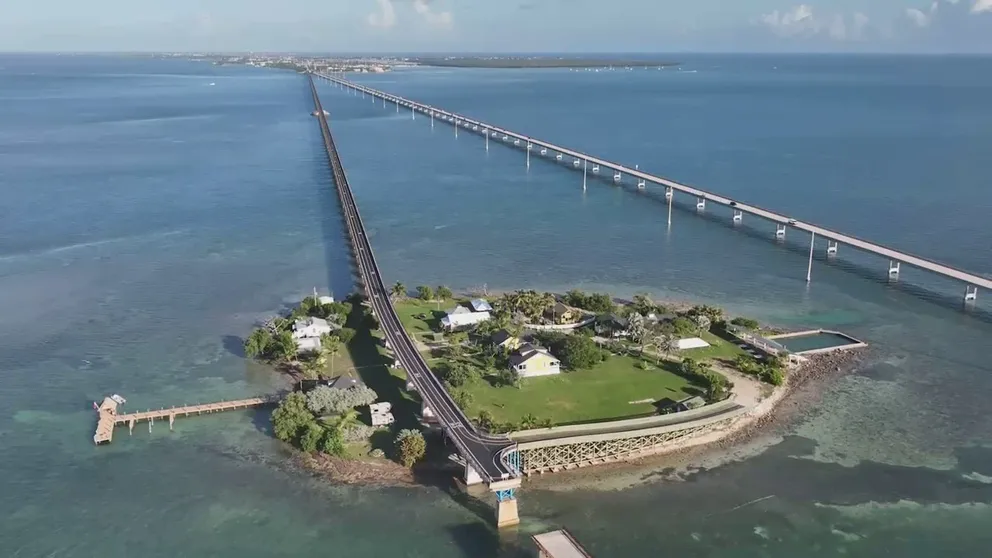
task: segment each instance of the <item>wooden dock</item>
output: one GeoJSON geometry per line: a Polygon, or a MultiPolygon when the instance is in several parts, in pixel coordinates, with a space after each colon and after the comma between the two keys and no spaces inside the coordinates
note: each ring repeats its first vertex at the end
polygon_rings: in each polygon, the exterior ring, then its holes
{"type": "Polygon", "coordinates": [[[118,403],[109,397],[105,397],[102,403],[97,407],[98,415],[98,421],[93,439],[95,444],[111,443],[115,427],[119,425],[127,425],[130,433],[138,422],[147,421],[150,429],[156,419],[168,420],[171,431],[176,417],[184,417],[257,407],[275,403],[279,398],[271,396],[244,399],[193,405],[187,405],[132,413],[118,414],[118,403]]]}

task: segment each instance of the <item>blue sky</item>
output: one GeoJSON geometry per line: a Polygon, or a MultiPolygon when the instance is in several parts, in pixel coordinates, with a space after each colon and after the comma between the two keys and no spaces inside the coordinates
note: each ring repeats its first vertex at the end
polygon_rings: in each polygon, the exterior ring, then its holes
{"type": "Polygon", "coordinates": [[[992,0],[645,0],[279,0],[43,0],[0,0],[0,51],[194,51],[213,50],[234,51],[425,52],[588,52],[771,51],[992,52],[992,0]]]}

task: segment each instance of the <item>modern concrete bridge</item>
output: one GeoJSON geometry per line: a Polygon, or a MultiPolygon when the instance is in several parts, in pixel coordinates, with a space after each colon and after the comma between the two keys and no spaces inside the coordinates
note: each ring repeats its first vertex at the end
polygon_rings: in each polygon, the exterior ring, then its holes
{"type": "Polygon", "coordinates": [[[519,524],[515,491],[520,485],[519,457],[515,443],[505,436],[493,436],[479,432],[451,398],[441,382],[429,368],[405,330],[391,303],[386,285],[382,278],[332,136],[324,110],[311,75],[309,81],[315,106],[314,114],[318,119],[357,265],[361,284],[375,316],[379,320],[389,348],[394,352],[397,363],[407,372],[407,379],[422,397],[424,418],[438,421],[448,439],[452,440],[465,462],[465,480],[467,484],[487,484],[497,497],[497,522],[500,527],[519,524]]]}
{"type": "Polygon", "coordinates": [[[683,184],[633,168],[561,146],[441,109],[355,83],[338,76],[318,73],[316,75],[338,86],[370,98],[372,102],[393,103],[398,113],[402,109],[410,111],[412,119],[418,113],[428,116],[433,127],[435,118],[454,125],[456,138],[459,129],[484,136],[488,150],[490,138],[525,150],[529,167],[532,151],[537,150],[541,156],[547,157],[582,168],[584,189],[590,168],[595,175],[603,167],[612,171],[614,183],[621,183],[625,176],[637,181],[638,189],[644,189],[650,184],[664,187],[668,206],[668,221],[670,225],[672,201],[676,192],[694,196],[698,211],[704,211],[708,202],[732,208],[734,224],[741,223],[745,214],[756,216],[776,224],[776,238],[784,240],[788,227],[811,233],[807,282],[811,279],[812,262],[817,235],[827,240],[826,253],[828,257],[837,256],[839,243],[888,259],[888,277],[898,278],[903,263],[964,283],[965,288],[963,298],[965,303],[973,303],[977,297],[978,288],[992,289],[992,279],[962,270],[836,231],[798,220],[762,207],[737,201],[722,195],[683,184]]]}

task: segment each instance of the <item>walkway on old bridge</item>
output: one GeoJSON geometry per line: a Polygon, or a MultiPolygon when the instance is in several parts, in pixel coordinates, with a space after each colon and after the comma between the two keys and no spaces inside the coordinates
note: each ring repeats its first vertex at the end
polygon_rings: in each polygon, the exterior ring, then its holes
{"type": "MultiPolygon", "coordinates": [[[[584,177],[590,164],[595,174],[600,166],[614,171],[614,182],[620,183],[625,175],[635,178],[639,189],[644,189],[648,183],[665,187],[669,208],[669,223],[671,219],[671,203],[676,191],[696,197],[698,210],[704,210],[707,201],[732,208],[734,223],[741,223],[745,213],[776,223],[776,238],[784,238],[788,227],[810,233],[810,268],[812,263],[815,240],[817,236],[827,239],[827,256],[836,256],[839,243],[889,259],[888,275],[894,279],[900,275],[900,262],[964,283],[964,300],[967,304],[976,300],[978,288],[992,289],[992,279],[823,227],[799,221],[788,216],[754,205],[739,202],[725,196],[683,184],[633,168],[525,135],[461,115],[355,83],[337,76],[317,73],[316,75],[340,86],[371,96],[373,102],[377,99],[395,104],[398,111],[401,106],[409,108],[412,116],[418,112],[430,117],[432,122],[437,118],[454,126],[456,135],[459,128],[485,136],[488,148],[489,137],[497,138],[504,143],[526,149],[529,166],[531,150],[537,148],[542,156],[552,152],[556,160],[571,159],[574,167],[582,166],[584,177]]],[[[806,281],[810,280],[809,267],[806,281]]]]}
{"type": "Polygon", "coordinates": [[[98,416],[98,421],[94,438],[94,444],[111,443],[115,426],[127,425],[130,433],[138,422],[147,421],[150,429],[156,419],[161,420],[168,420],[171,431],[174,422],[177,417],[184,417],[257,407],[267,405],[278,401],[273,397],[259,397],[244,399],[174,407],[132,413],[118,414],[118,403],[110,397],[105,397],[103,401],[97,408],[98,416]]]}
{"type": "Polygon", "coordinates": [[[498,498],[498,525],[503,526],[519,523],[516,505],[515,489],[520,485],[519,467],[513,463],[518,456],[515,443],[505,436],[495,436],[479,431],[452,399],[441,382],[428,366],[404,328],[392,305],[387,287],[381,276],[361,217],[327,122],[327,113],[321,103],[312,75],[308,75],[315,108],[313,113],[318,121],[360,278],[360,282],[374,314],[379,321],[387,343],[423,401],[423,416],[439,422],[445,434],[454,444],[466,465],[466,478],[485,482],[498,498]]]}

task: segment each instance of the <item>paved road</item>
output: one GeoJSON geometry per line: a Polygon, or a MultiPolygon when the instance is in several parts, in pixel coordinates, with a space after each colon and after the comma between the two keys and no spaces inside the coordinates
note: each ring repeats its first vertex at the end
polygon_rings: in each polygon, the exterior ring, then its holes
{"type": "Polygon", "coordinates": [[[715,203],[786,226],[812,233],[818,236],[896,261],[908,264],[947,277],[961,281],[970,286],[992,289],[992,279],[884,246],[862,239],[819,226],[795,220],[788,216],[754,205],[742,203],[727,197],[680,183],[574,150],[527,136],[454,113],[413,101],[332,76],[318,74],[319,76],[347,87],[355,89],[425,114],[432,114],[437,118],[469,131],[511,142],[518,140],[522,142],[521,148],[526,149],[531,145],[561,154],[567,158],[587,161],[591,164],[608,168],[625,176],[629,176],[704,199],[708,203],[715,203]]]}
{"type": "Polygon", "coordinates": [[[368,299],[392,349],[427,406],[464,457],[487,483],[518,476],[517,472],[503,460],[504,453],[516,446],[509,438],[480,433],[451,398],[440,381],[431,371],[403,327],[391,304],[386,286],[382,279],[364,227],[333,140],[318,94],[311,75],[309,80],[324,141],[361,277],[368,299]]]}

